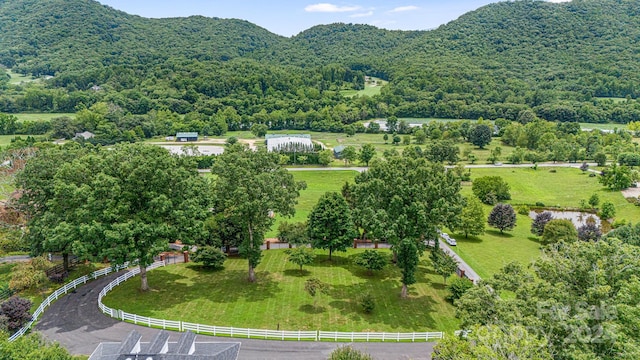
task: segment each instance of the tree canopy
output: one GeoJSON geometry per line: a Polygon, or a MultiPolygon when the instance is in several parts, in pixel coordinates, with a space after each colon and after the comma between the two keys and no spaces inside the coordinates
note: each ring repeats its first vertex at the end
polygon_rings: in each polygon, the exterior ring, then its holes
{"type": "Polygon", "coordinates": [[[308,219],[307,231],[313,247],[329,250],[329,261],[334,251],[339,251],[344,252],[353,242],[353,240],[357,235],[356,229],[351,216],[351,211],[345,199],[341,194],[333,192],[328,192],[321,197],[310,213],[308,219]]]}
{"type": "MultiPolygon", "coordinates": [[[[547,344],[540,348],[540,355],[550,353],[554,359],[634,359],[640,355],[640,336],[633,330],[638,321],[637,311],[640,287],[637,275],[640,265],[640,249],[633,245],[624,244],[615,238],[596,242],[580,242],[557,244],[544,248],[541,257],[535,261],[530,271],[516,263],[511,263],[493,277],[470,289],[456,302],[457,314],[461,319],[465,329],[474,329],[473,333],[489,331],[500,337],[518,331],[520,338],[533,346],[547,344]],[[495,327],[499,327],[504,333],[494,332],[495,327]],[[511,296],[500,296],[508,291],[511,296]]],[[[444,346],[443,351],[455,350],[468,355],[468,346],[473,346],[474,335],[468,341],[444,346]]],[[[523,343],[523,352],[513,349],[517,354],[525,354],[528,346],[523,343]]],[[[497,344],[504,342],[497,339],[490,342],[497,344]]],[[[486,346],[485,342],[479,342],[478,346],[486,346]]],[[[514,339],[506,341],[513,344],[514,339]]]]}
{"type": "Polygon", "coordinates": [[[295,212],[295,206],[299,195],[299,191],[305,187],[304,183],[295,182],[292,175],[284,168],[279,165],[279,155],[262,149],[255,151],[249,149],[240,144],[236,144],[227,148],[224,154],[218,156],[211,172],[216,175],[215,186],[215,198],[214,211],[233,221],[239,228],[244,229],[239,252],[248,259],[249,281],[255,282],[255,268],[260,262],[262,252],[260,248],[264,240],[264,234],[268,231],[275,221],[274,216],[292,216],[295,212]]]}

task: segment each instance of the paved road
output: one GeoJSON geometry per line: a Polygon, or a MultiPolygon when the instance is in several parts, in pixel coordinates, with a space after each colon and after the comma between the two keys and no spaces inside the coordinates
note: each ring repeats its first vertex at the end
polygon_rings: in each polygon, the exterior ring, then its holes
{"type": "Polygon", "coordinates": [[[455,253],[447,243],[442,239],[441,239],[439,243],[440,248],[451,257],[458,262],[458,268],[465,271],[465,275],[476,285],[481,279],[479,275],[474,271],[472,267],[467,264],[459,255],[455,253]]]}
{"type": "MultiPolygon", "coordinates": [[[[295,167],[288,167],[288,171],[352,171],[363,172],[367,170],[367,167],[305,167],[301,168],[295,167]]],[[[481,164],[465,165],[465,168],[469,169],[480,168],[529,168],[534,165],[530,163],[526,163],[522,164],[502,164],[498,165],[490,164],[481,164]]],[[[579,168],[582,163],[554,163],[546,162],[537,164],[538,167],[564,167],[579,168]]],[[[211,169],[199,169],[198,171],[202,173],[209,173],[211,169]]],[[[597,163],[587,163],[591,167],[596,167],[597,163]]],[[[447,165],[446,168],[454,168],[454,166],[447,165]]]]}
{"type": "MultiPolygon", "coordinates": [[[[46,339],[58,342],[73,354],[91,354],[99,342],[121,342],[130,331],[135,329],[142,334],[142,341],[150,341],[158,330],[118,321],[101,313],[97,306],[97,298],[100,290],[121,273],[109,275],[82,286],[57,301],[49,307],[35,327],[46,339]]],[[[302,359],[317,360],[326,359],[332,350],[345,343],[277,341],[220,338],[198,335],[198,341],[242,342],[239,359],[249,360],[302,359]]],[[[433,343],[353,343],[354,347],[369,353],[376,359],[398,359],[429,360],[433,349],[433,343]]],[[[180,335],[174,332],[170,335],[170,341],[177,341],[180,335]]]]}
{"type": "Polygon", "coordinates": [[[26,255],[15,255],[13,256],[1,257],[0,259],[0,263],[9,262],[21,262],[30,260],[30,256],[26,255]]]}

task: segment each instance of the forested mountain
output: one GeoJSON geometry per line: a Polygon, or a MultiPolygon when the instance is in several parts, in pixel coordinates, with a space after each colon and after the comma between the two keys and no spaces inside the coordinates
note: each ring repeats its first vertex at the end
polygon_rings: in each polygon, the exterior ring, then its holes
{"type": "Polygon", "coordinates": [[[0,63],[36,75],[55,75],[57,71],[74,70],[98,66],[148,64],[179,56],[200,60],[227,60],[244,56],[274,47],[281,42],[283,38],[246,21],[230,19],[207,18],[199,16],[185,18],[149,19],[127,14],[89,0],[0,0],[0,63]]]}
{"type": "MultiPolygon", "coordinates": [[[[569,3],[534,1],[501,2],[478,9],[432,31],[389,31],[366,25],[338,24],[316,26],[290,38],[281,37],[245,21],[198,17],[162,19],[148,19],[123,13],[90,0],[0,0],[0,63],[16,72],[55,76],[42,84],[12,86],[0,80],[0,112],[38,111],[71,112],[101,103],[112,105],[106,118],[118,119],[160,111],[190,115],[184,118],[193,120],[179,129],[207,132],[224,121],[229,129],[250,127],[253,123],[265,123],[268,127],[341,131],[345,126],[364,119],[394,115],[404,117],[480,118],[516,120],[525,112],[548,120],[623,123],[640,120],[640,60],[640,0],[575,0],[569,3]],[[346,98],[339,95],[341,90],[363,88],[365,74],[391,81],[378,96],[346,98]]],[[[151,128],[144,136],[159,133],[151,128]]]]}
{"type": "MultiPolygon", "coordinates": [[[[396,50],[387,60],[396,65],[390,93],[414,100],[426,100],[446,94],[456,94],[456,100],[477,104],[478,112],[486,112],[482,107],[488,103],[523,104],[532,107],[564,101],[590,102],[593,97],[639,97],[640,90],[640,2],[636,0],[574,0],[573,2],[557,4],[539,1],[502,2],[483,7],[433,31],[427,32],[396,50]]],[[[596,114],[587,117],[588,122],[605,122],[596,114]]],[[[435,116],[447,109],[435,109],[435,116]]]]}

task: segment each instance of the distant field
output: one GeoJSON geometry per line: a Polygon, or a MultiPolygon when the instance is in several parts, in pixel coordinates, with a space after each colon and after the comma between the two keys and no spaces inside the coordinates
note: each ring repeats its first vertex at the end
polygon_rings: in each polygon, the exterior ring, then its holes
{"type": "Polygon", "coordinates": [[[291,218],[286,218],[276,215],[276,222],[271,231],[266,234],[269,239],[277,236],[277,229],[280,223],[284,221],[291,222],[301,222],[306,221],[308,215],[322,195],[327,192],[340,192],[342,187],[345,182],[353,182],[353,181],[358,172],[352,171],[290,171],[296,181],[305,181],[307,185],[307,189],[300,192],[295,216],[291,218]]]}
{"type": "Polygon", "coordinates": [[[629,127],[625,124],[604,124],[584,123],[580,123],[581,128],[584,129],[593,129],[608,130],[621,129],[625,129],[625,130],[629,127]]]}
{"type": "Polygon", "coordinates": [[[608,100],[612,100],[614,103],[618,103],[627,101],[627,99],[626,98],[610,97],[597,97],[596,99],[608,100]]]}
{"type": "Polygon", "coordinates": [[[14,114],[18,119],[18,121],[49,121],[54,118],[65,117],[75,118],[75,113],[18,113],[14,114]]]}
{"type": "Polygon", "coordinates": [[[363,96],[367,96],[372,97],[372,96],[380,94],[381,88],[387,84],[388,82],[381,79],[375,78],[371,78],[375,81],[375,85],[368,83],[365,84],[365,89],[357,91],[358,90],[347,90],[341,91],[341,94],[346,97],[363,96]]]}
{"type": "MultiPolygon", "coordinates": [[[[530,233],[530,228],[532,220],[527,216],[521,215],[517,215],[517,226],[511,231],[507,231],[501,234],[498,230],[488,227],[486,233],[478,237],[471,236],[465,239],[464,234],[450,233],[457,242],[457,246],[452,247],[455,252],[476,271],[481,278],[488,278],[499,271],[503,267],[510,262],[516,261],[526,266],[536,259],[540,253],[540,244],[536,238],[530,233]]],[[[487,216],[491,210],[491,206],[484,205],[484,209],[487,216]]]]}
{"type": "Polygon", "coordinates": [[[35,79],[31,76],[30,75],[26,76],[20,75],[22,74],[15,73],[9,69],[6,69],[6,71],[10,76],[11,77],[10,82],[12,84],[18,84],[28,82],[32,82],[37,80],[39,79],[35,79]]]}
{"type": "MultiPolygon", "coordinates": [[[[4,135],[0,135],[0,147],[6,146],[10,144],[12,139],[16,138],[17,137],[25,138],[30,135],[4,135]]],[[[40,138],[43,136],[39,135],[32,135],[31,136],[35,138],[40,138]]]]}
{"type": "Polygon", "coordinates": [[[408,123],[413,124],[427,124],[435,121],[436,122],[441,122],[445,123],[448,122],[469,121],[474,122],[478,120],[476,119],[452,119],[432,118],[398,118],[398,121],[404,120],[408,123]]]}
{"type": "MultiPolygon", "coordinates": [[[[590,177],[577,169],[569,168],[555,168],[555,173],[551,173],[552,168],[539,168],[535,170],[528,168],[489,168],[471,170],[472,179],[489,175],[500,176],[510,185],[512,199],[510,203],[516,204],[541,202],[548,206],[578,207],[581,199],[587,199],[594,193],[599,195],[601,204],[606,201],[612,202],[617,210],[616,218],[636,223],[640,222],[640,209],[626,201],[619,191],[610,191],[602,187],[598,182],[597,177],[590,177]]],[[[527,216],[517,214],[517,225],[515,229],[502,234],[491,228],[482,236],[465,239],[463,235],[453,234],[459,244],[453,249],[482,277],[486,277],[495,273],[508,262],[517,261],[526,265],[538,256],[540,246],[537,240],[530,232],[531,219],[527,216]]],[[[462,193],[472,197],[471,186],[463,186],[462,193]]],[[[485,212],[488,217],[491,206],[485,206],[485,212]]]]}

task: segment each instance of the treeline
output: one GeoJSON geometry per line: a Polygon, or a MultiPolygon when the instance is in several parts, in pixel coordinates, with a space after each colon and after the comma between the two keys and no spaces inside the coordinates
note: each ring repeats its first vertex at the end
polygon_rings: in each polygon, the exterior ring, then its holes
{"type": "Polygon", "coordinates": [[[640,36],[637,0],[579,1],[557,4],[540,1],[505,2],[489,5],[433,31],[388,31],[365,25],[339,24],[317,26],[287,40],[245,21],[201,18],[151,20],[128,15],[88,0],[48,1],[23,0],[0,3],[0,64],[24,74],[55,76],[42,84],[16,85],[0,82],[0,112],[12,113],[28,111],[71,112],[87,109],[100,102],[116,105],[127,115],[146,115],[153,111],[169,111],[182,115],[196,113],[209,118],[230,107],[240,116],[240,122],[228,123],[229,130],[247,129],[254,123],[266,124],[270,129],[305,129],[323,131],[343,131],[344,126],[364,119],[390,116],[516,120],[522,111],[532,111],[538,118],[559,122],[624,123],[640,120],[640,63],[637,40],[640,36]],[[363,89],[366,74],[390,81],[379,96],[347,98],[340,95],[342,89],[363,89]]]}

